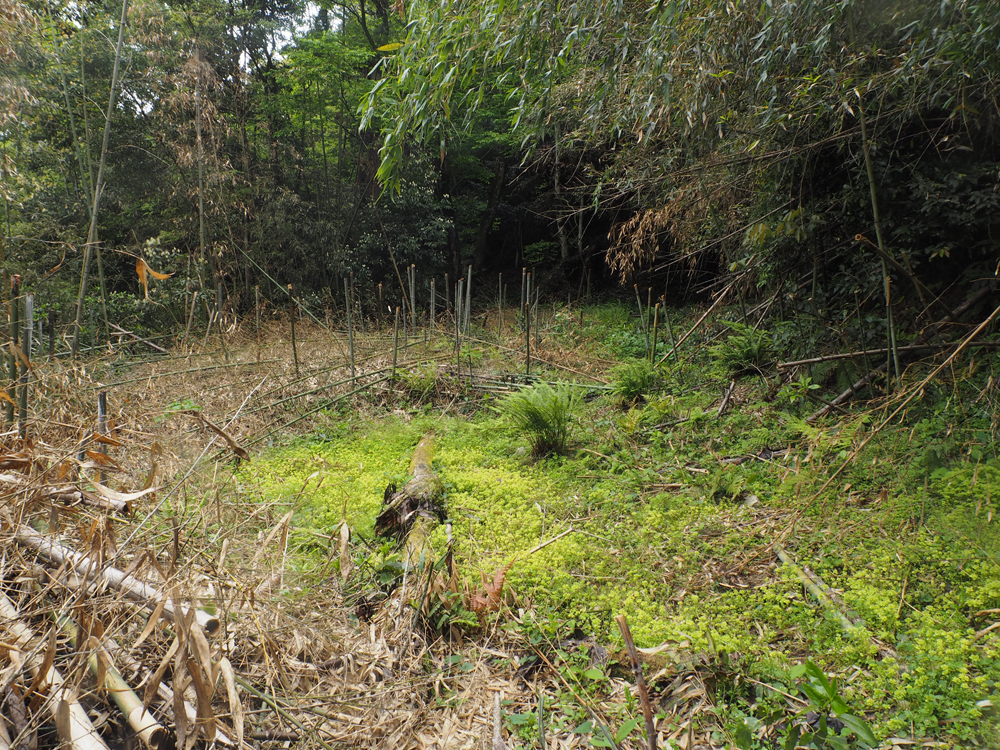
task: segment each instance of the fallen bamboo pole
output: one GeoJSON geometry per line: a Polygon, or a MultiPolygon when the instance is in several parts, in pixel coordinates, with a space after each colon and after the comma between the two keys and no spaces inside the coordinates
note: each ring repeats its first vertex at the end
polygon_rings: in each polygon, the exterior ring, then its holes
{"type": "MultiPolygon", "coordinates": [[[[113,567],[103,567],[87,556],[62,545],[47,538],[29,527],[21,525],[14,528],[14,537],[17,542],[34,550],[55,564],[72,566],[78,574],[91,578],[97,577],[145,608],[156,611],[166,595],[154,586],[142,582],[135,577],[113,567]]],[[[202,627],[210,635],[214,635],[220,630],[221,624],[218,618],[198,608],[195,612],[195,622],[202,627]]],[[[179,619],[170,604],[163,604],[160,616],[175,622],[179,619]]],[[[187,616],[187,608],[182,606],[181,618],[187,616]]]]}
{"type": "Polygon", "coordinates": [[[30,644],[35,640],[35,634],[22,621],[19,613],[9,598],[0,591],[0,617],[4,620],[8,632],[14,636],[14,646],[24,652],[29,652],[28,665],[36,680],[48,685],[46,707],[51,714],[60,737],[74,750],[109,750],[90,720],[85,710],[74,696],[74,691],[66,682],[58,670],[53,667],[39,654],[31,652],[30,644]]]}
{"type": "MultiPolygon", "coordinates": [[[[92,673],[122,712],[131,728],[150,750],[165,750],[176,741],[168,731],[152,716],[112,662],[111,656],[101,645],[89,651],[88,664],[92,673]]],[[[60,627],[69,637],[73,649],[79,648],[77,626],[67,617],[61,616],[56,619],[60,627]]]]}
{"type": "MultiPolygon", "coordinates": [[[[786,369],[794,367],[838,360],[862,358],[871,355],[885,354],[889,352],[889,348],[878,348],[859,351],[826,355],[801,360],[777,363],[776,368],[781,369],[786,369]]],[[[916,345],[907,345],[896,347],[900,353],[927,350],[944,350],[958,346],[963,342],[947,342],[943,343],[928,343],[916,345]]],[[[985,348],[989,349],[1000,348],[1000,342],[980,342],[970,344],[968,348],[985,348]]]]}

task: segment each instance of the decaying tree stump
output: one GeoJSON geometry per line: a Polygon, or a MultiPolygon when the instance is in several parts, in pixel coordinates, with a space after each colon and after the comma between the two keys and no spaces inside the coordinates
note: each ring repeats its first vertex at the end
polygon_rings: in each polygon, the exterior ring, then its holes
{"type": "Polygon", "coordinates": [[[400,491],[392,485],[387,486],[384,498],[384,508],[375,520],[375,532],[382,536],[392,536],[404,541],[403,563],[408,566],[416,566],[424,553],[433,528],[444,520],[443,495],[443,484],[431,467],[434,443],[432,435],[427,435],[420,442],[414,452],[410,467],[411,478],[400,491]]]}

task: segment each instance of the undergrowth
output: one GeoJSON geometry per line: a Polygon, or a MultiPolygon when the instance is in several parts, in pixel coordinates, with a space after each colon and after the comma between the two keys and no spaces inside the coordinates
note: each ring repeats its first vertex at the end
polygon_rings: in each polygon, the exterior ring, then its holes
{"type": "MultiPolygon", "coordinates": [[[[583,635],[620,648],[614,616],[626,614],[639,647],[664,646],[681,661],[727,653],[725,687],[713,695],[721,739],[747,747],[771,747],[795,726],[781,693],[796,693],[806,677],[793,670],[808,658],[824,674],[836,677],[837,700],[871,724],[877,737],[933,737],[950,747],[994,746],[997,738],[991,714],[1000,678],[1000,538],[995,517],[1000,480],[994,397],[985,381],[994,366],[992,354],[928,388],[904,416],[871,435],[886,413],[873,410],[808,422],[801,397],[774,398],[784,381],[767,368],[771,344],[741,327],[709,356],[703,347],[667,368],[660,392],[622,412],[624,389],[579,405],[572,444],[562,432],[532,445],[536,455],[563,450],[541,461],[521,454],[522,432],[489,409],[468,420],[413,411],[404,421],[393,415],[374,422],[343,416],[324,438],[297,438],[247,469],[265,488],[267,497],[297,505],[301,523],[331,534],[343,518],[366,544],[357,554],[370,560],[387,556],[370,536],[386,484],[404,482],[411,450],[426,431],[439,436],[434,467],[444,482],[458,572],[469,588],[508,563],[506,612],[496,616],[523,635],[545,620],[553,642],[583,635]],[[775,557],[775,542],[837,591],[837,605],[856,619],[850,633],[805,591],[793,572],[775,557]],[[718,378],[718,363],[729,378],[750,367],[764,376],[737,381],[727,412],[717,413],[729,381],[718,378]]],[[[566,337],[606,355],[630,324],[622,310],[593,310],[566,337]]],[[[568,392],[537,386],[508,400],[528,407],[561,396],[560,414],[568,415],[568,392]]],[[[649,367],[618,374],[630,394],[650,394],[649,367]]],[[[512,711],[507,725],[529,747],[533,719],[512,711]]],[[[850,746],[864,746],[860,734],[843,734],[850,746]]],[[[432,542],[443,550],[446,531],[438,528],[432,542]]],[[[915,367],[903,387],[923,376],[915,367]]]]}

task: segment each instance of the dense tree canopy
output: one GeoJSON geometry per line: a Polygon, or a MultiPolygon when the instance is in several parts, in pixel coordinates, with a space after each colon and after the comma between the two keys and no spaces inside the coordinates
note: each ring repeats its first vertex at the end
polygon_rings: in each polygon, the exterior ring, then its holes
{"type": "MultiPolygon", "coordinates": [[[[938,293],[953,283],[994,273],[998,248],[1000,21],[993,2],[860,0],[746,3],[723,0],[537,2],[533,0],[346,1],[307,7],[285,0],[138,1],[129,7],[120,85],[112,120],[98,226],[102,282],[113,305],[138,310],[150,325],[181,317],[193,291],[235,310],[249,303],[254,285],[277,300],[288,283],[320,304],[337,304],[343,276],[393,285],[401,265],[417,264],[426,278],[474,265],[478,273],[535,264],[553,269],[552,282],[576,284],[585,272],[666,287],[675,300],[734,278],[745,295],[784,289],[784,300],[808,315],[861,297],[875,314],[887,278],[905,296],[917,288],[855,236],[859,234],[938,293]],[[175,277],[154,288],[154,306],[142,302],[134,271],[135,255],[175,277]],[[796,300],[803,283],[811,285],[811,309],[796,300]]],[[[46,304],[69,310],[80,268],[97,173],[121,4],[99,1],[69,4],[3,0],[1,111],[6,269],[46,288],[46,304]]]]}

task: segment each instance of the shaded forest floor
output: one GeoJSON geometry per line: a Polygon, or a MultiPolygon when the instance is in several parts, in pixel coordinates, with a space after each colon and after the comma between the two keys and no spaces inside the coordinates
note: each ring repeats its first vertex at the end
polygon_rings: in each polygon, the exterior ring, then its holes
{"type": "MultiPolygon", "coordinates": [[[[913,365],[891,396],[810,423],[813,401],[851,374],[828,366],[779,378],[772,358],[734,374],[740,342],[730,326],[710,322],[650,375],[640,364],[648,339],[630,309],[612,304],[546,314],[532,347],[534,377],[575,383],[579,399],[566,453],[538,460],[495,406],[524,382],[523,338],[512,317],[499,337],[496,317],[478,317],[456,360],[454,339],[419,329],[400,342],[395,370],[391,330],[357,332],[352,373],[346,335],[299,322],[294,357],[285,324],[166,358],[108,357],[73,370],[58,361],[37,363],[37,413],[28,447],[50,469],[79,454],[90,429],[98,390],[107,390],[113,423],[105,483],[121,491],[161,488],[136,500],[128,520],[73,506],[57,518],[24,495],[18,513],[93,550],[96,530],[124,566],[223,615],[228,635],[212,641],[211,660],[229,659],[238,679],[231,695],[219,681],[212,717],[255,743],[296,738],[297,747],[527,747],[643,746],[641,708],[614,617],[626,615],[645,663],[661,747],[784,747],[790,731],[833,727],[823,746],[864,746],[833,715],[860,716],[887,746],[995,747],[991,702],[1000,676],[1000,570],[992,488],[998,481],[994,353],[972,353],[921,386],[935,362],[913,365]],[[431,541],[439,556],[430,575],[410,574],[392,543],[372,533],[386,485],[403,485],[413,448],[428,432],[437,436],[435,470],[444,483],[447,517],[431,541]],[[922,388],[903,412],[886,420],[915,386],[922,388]],[[450,537],[454,568],[442,567],[450,537]],[[820,602],[803,584],[820,585],[820,602]]],[[[95,617],[153,671],[181,636],[166,624],[139,638],[146,625],[115,594],[89,599],[95,617]]],[[[20,586],[21,611],[52,604],[53,588],[20,586]]],[[[94,476],[93,455],[75,469],[83,486],[94,476]]],[[[693,326],[699,310],[675,318],[676,329],[693,326]]],[[[73,670],[69,651],[56,660],[73,670]]]]}

